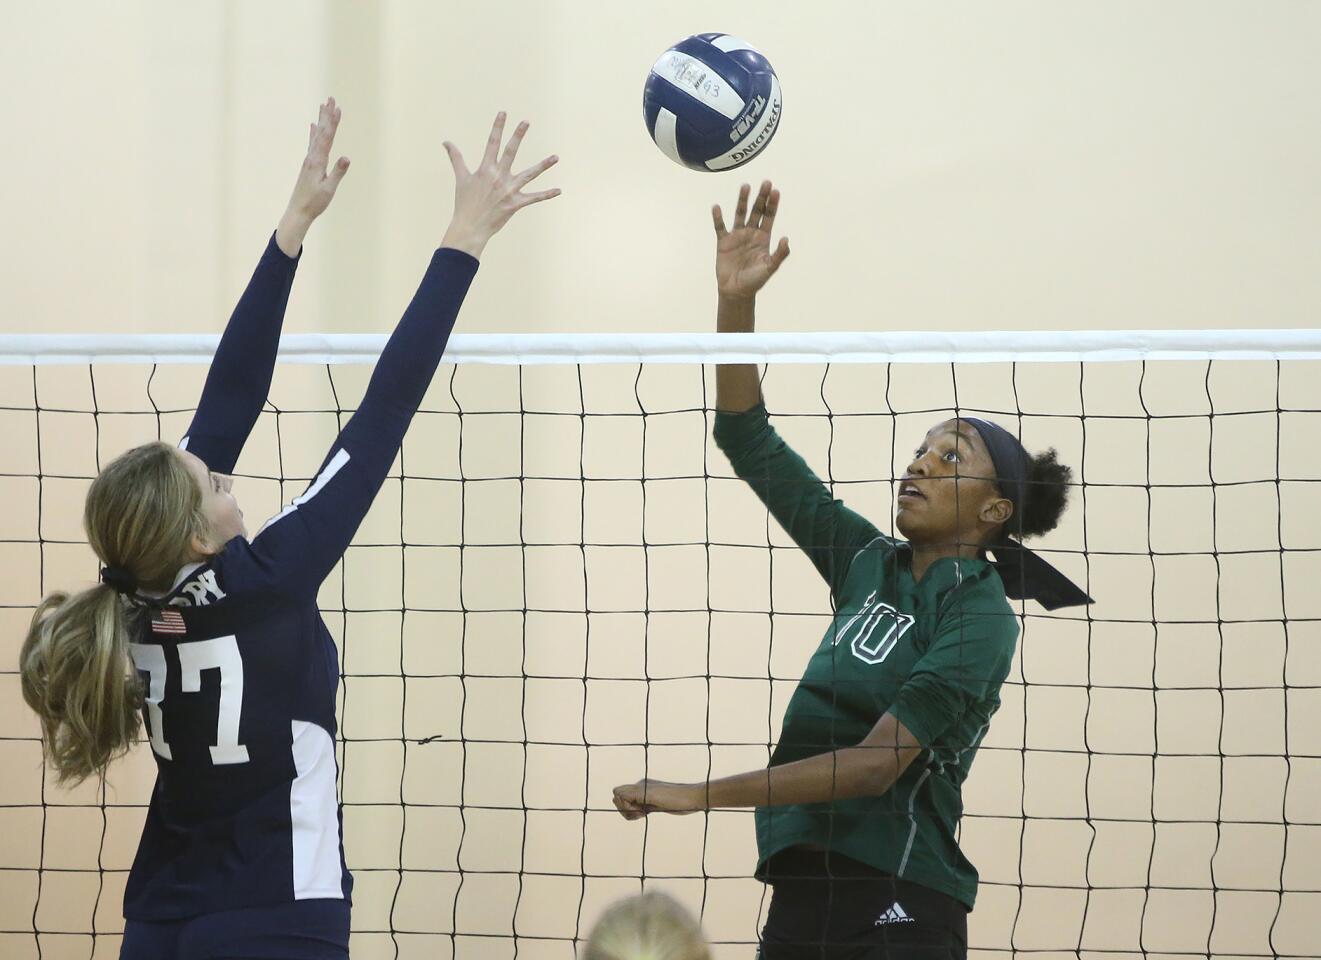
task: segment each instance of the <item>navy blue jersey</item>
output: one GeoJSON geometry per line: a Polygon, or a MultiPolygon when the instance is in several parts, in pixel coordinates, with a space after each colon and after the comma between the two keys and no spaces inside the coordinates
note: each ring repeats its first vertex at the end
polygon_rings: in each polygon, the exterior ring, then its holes
{"type": "MultiPolygon", "coordinates": [[[[127,883],[124,913],[129,920],[170,920],[223,910],[324,898],[349,899],[352,882],[344,863],[336,789],[335,702],[339,674],[336,648],[315,604],[318,586],[339,561],[382,483],[429,383],[477,266],[476,259],[453,249],[437,250],[417,293],[384,350],[359,408],[345,426],[307,489],[249,540],[238,536],[208,561],[181,570],[172,591],[144,614],[132,655],[147,687],[144,717],[159,771],[140,845],[127,883]]],[[[264,403],[274,365],[280,326],[296,263],[271,242],[225,332],[184,445],[214,472],[230,472],[264,403]]]]}

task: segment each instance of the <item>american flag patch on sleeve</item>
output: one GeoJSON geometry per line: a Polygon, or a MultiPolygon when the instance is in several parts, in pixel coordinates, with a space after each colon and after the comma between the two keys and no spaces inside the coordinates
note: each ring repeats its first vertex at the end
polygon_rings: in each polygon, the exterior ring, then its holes
{"type": "Polygon", "coordinates": [[[183,617],[177,610],[169,609],[163,609],[151,613],[151,629],[153,633],[169,635],[182,635],[186,633],[186,629],[183,617]]]}

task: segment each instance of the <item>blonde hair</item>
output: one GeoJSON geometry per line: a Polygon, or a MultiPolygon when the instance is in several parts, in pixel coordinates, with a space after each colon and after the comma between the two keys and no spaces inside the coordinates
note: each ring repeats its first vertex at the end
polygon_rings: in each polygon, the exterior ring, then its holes
{"type": "Polygon", "coordinates": [[[689,911],[669,895],[656,891],[650,891],[617,902],[605,911],[592,930],[586,947],[585,960],[710,960],[710,949],[699,924],[689,911]]]}
{"type": "MultiPolygon", "coordinates": [[[[103,583],[77,593],[57,591],[44,598],[36,609],[19,655],[23,698],[40,719],[49,762],[60,783],[78,783],[94,775],[103,777],[110,762],[127,752],[138,737],[143,690],[128,649],[141,608],[103,583]]],[[[92,483],[85,502],[84,525],[90,546],[103,564],[127,570],[143,588],[168,591],[179,568],[189,561],[193,536],[208,531],[199,485],[173,447],[156,441],[131,449],[107,465],[92,483]]]]}

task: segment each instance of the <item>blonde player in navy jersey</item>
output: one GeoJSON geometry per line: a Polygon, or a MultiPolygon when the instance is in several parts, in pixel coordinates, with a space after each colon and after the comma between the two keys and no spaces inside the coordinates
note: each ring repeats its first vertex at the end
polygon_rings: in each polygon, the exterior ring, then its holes
{"type": "MultiPolygon", "coordinates": [[[[789,704],[769,768],[705,782],[674,784],[650,779],[615,789],[615,805],[626,818],[728,807],[757,807],[758,876],[774,887],[761,940],[761,958],[961,958],[966,956],[966,915],[974,903],[978,875],[957,844],[962,785],[999,702],[999,689],[1010,668],[1019,626],[1007,598],[1032,597],[1050,608],[1091,602],[1085,594],[1019,541],[1054,528],[1065,506],[1070,471],[1050,452],[1034,458],[1001,426],[971,417],[936,423],[921,440],[898,490],[896,525],[907,540],[893,539],[840,503],[769,425],[754,365],[718,366],[715,438],[740,477],[747,481],[829,584],[836,614],[789,704]]],[[[749,187],[742,187],[731,230],[715,207],[720,332],[752,332],[755,295],[790,253],[785,239],[772,251],[769,243],[780,196],[767,181],[749,210],[749,187]]]]}
{"type": "Polygon", "coordinates": [[[335,754],[337,654],[315,602],[319,585],[341,557],[385,477],[438,364],[486,243],[519,209],[559,194],[522,189],[557,160],[552,156],[518,173],[512,167],[527,124],[521,124],[501,151],[505,116],[496,117],[481,163],[470,173],[458,149],[446,143],[456,180],[453,218],[410,304],[385,347],[360,405],[332,446],[309,488],[249,539],[229,475],[265,401],[275,362],[281,324],[304,234],[333,198],[349,161],[327,167],[340,112],[332,99],[322,105],[290,203],[222,337],[189,432],[177,448],[154,442],[126,452],[103,469],[87,495],[84,526],[103,567],[101,584],[77,594],[53,593],[38,606],[20,655],[24,698],[40,717],[49,761],[65,783],[99,775],[137,739],[142,711],[159,772],[124,900],[126,960],[315,960],[347,957],[351,877],[343,862],[335,754]]]}

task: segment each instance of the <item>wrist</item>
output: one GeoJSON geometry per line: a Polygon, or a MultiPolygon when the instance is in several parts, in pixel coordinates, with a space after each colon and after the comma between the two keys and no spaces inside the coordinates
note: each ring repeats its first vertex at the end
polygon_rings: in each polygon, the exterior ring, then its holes
{"type": "Polygon", "coordinates": [[[282,252],[291,258],[298,256],[303,242],[314,218],[290,209],[281,217],[276,230],[276,241],[282,252]]]}
{"type": "Polygon", "coordinates": [[[719,294],[717,317],[717,332],[755,332],[755,295],[741,296],[728,295],[723,292],[719,294]]]}
{"type": "Polygon", "coordinates": [[[712,793],[712,782],[700,782],[682,785],[682,795],[685,809],[696,811],[703,811],[716,806],[712,793]]]}
{"type": "Polygon", "coordinates": [[[441,242],[441,246],[458,250],[473,256],[476,260],[480,258],[489,237],[476,230],[459,223],[451,223],[441,242]]]}

